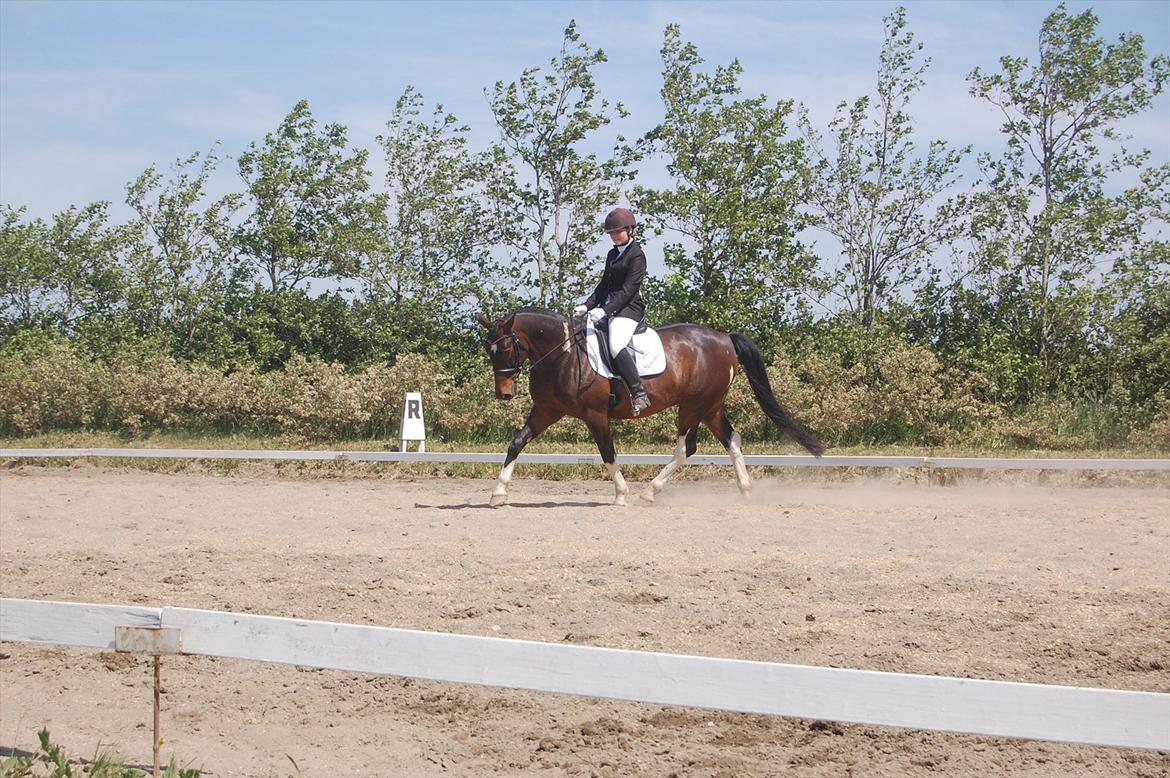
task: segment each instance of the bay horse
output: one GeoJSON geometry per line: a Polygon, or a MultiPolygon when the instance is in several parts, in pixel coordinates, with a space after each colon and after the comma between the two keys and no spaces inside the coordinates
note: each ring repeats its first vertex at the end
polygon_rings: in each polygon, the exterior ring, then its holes
{"type": "MultiPolygon", "coordinates": [[[[629,489],[616,463],[610,418],[633,419],[628,389],[622,384],[619,404],[610,408],[610,380],[594,371],[586,356],[583,332],[574,328],[567,318],[553,311],[526,307],[493,322],[481,313],[474,318],[487,330],[484,343],[494,371],[496,398],[510,401],[516,394],[516,381],[526,362],[531,362],[529,384],[533,404],[526,421],[512,441],[490,501],[494,507],[505,503],[516,458],[527,444],[554,423],[567,415],[584,421],[591,433],[615,486],[615,505],[625,505],[629,489]]],[[[648,416],[678,406],[677,442],[673,458],[649,484],[640,497],[652,503],[673,472],[695,451],[698,425],[703,422],[730,454],[741,494],[750,494],[751,483],[741,449],[741,437],[726,417],[725,398],[740,366],[745,372],[759,406],[776,426],[818,458],[826,448],[814,435],[794,420],[775,398],[758,348],[748,337],[689,324],[674,324],[657,329],[667,356],[665,372],[642,380],[653,404],[641,415],[648,416]]]]}

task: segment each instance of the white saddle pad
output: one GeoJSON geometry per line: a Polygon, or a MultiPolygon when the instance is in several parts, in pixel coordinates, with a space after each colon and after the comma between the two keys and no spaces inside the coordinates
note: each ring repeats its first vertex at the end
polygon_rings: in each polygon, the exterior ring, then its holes
{"type": "MultiPolygon", "coordinates": [[[[631,344],[634,350],[635,362],[640,376],[652,376],[664,372],[666,365],[666,358],[660,337],[654,329],[648,327],[645,332],[634,334],[631,344]]],[[[609,378],[616,377],[603,363],[600,358],[599,341],[594,327],[591,323],[586,325],[586,342],[588,358],[593,369],[602,376],[609,378]]]]}

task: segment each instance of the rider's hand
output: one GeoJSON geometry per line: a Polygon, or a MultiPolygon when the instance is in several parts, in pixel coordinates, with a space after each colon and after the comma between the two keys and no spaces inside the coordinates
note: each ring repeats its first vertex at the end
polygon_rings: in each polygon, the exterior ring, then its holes
{"type": "Polygon", "coordinates": [[[606,314],[603,308],[595,308],[588,311],[588,318],[592,323],[596,324],[605,318],[606,314]]]}
{"type": "Polygon", "coordinates": [[[587,312],[587,308],[584,304],[579,304],[573,308],[572,313],[572,318],[577,318],[583,316],[587,312]]]}

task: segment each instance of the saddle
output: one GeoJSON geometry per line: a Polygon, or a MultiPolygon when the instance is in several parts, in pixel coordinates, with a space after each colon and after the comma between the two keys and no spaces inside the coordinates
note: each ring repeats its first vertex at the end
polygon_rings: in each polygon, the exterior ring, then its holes
{"type": "MultiPolygon", "coordinates": [[[[665,371],[666,365],[666,357],[659,334],[642,321],[637,326],[631,342],[627,347],[633,354],[635,364],[641,377],[657,375],[665,371]]],[[[624,385],[612,362],[606,330],[587,323],[584,330],[587,354],[592,368],[600,375],[610,380],[610,407],[618,405],[618,389],[624,385]]]]}

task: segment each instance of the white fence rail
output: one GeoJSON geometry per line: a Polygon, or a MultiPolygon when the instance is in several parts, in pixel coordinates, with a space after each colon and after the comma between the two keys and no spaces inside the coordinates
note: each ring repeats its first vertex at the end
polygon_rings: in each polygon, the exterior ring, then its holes
{"type": "MultiPolygon", "coordinates": [[[[0,458],[64,458],[100,457],[265,460],[408,462],[433,463],[486,463],[503,465],[504,452],[419,452],[311,450],[153,449],[115,448],[0,448],[0,458]]],[[[1072,470],[1170,471],[1170,459],[1012,458],[968,458],[913,456],[824,456],[819,458],[807,455],[745,455],[746,464],[752,466],[797,467],[915,467],[960,469],[1072,470]]],[[[519,463],[565,464],[603,464],[599,454],[536,454],[521,453],[519,463]]],[[[618,463],[622,465],[665,465],[673,459],[673,454],[618,454],[618,463]]],[[[686,460],[687,465],[731,465],[727,455],[694,455],[686,460]]]]}
{"type": "Polygon", "coordinates": [[[965,679],[723,659],[407,630],[180,608],[149,608],[0,598],[0,640],[114,648],[115,626],[126,625],[179,629],[183,653],[607,698],[858,723],[1109,746],[1170,750],[1170,694],[965,679]]]}

